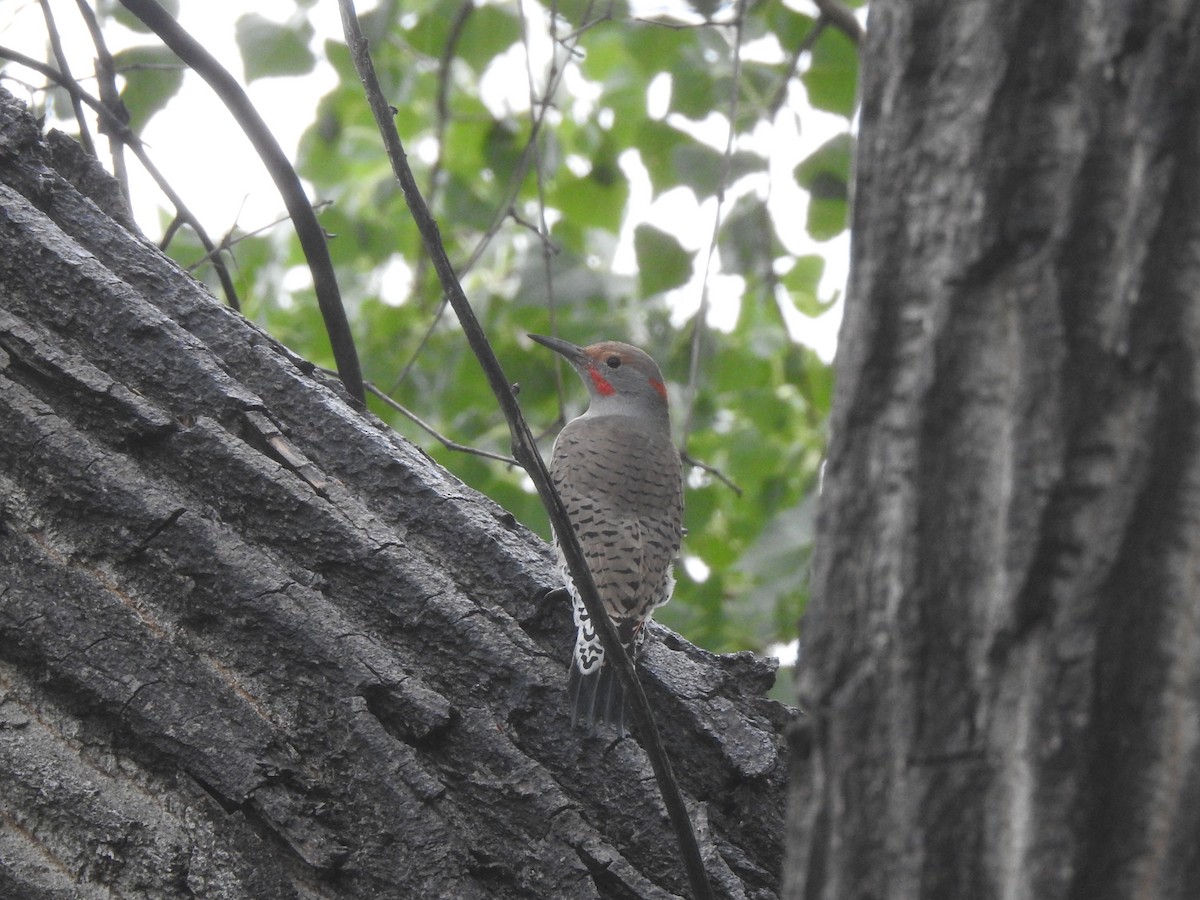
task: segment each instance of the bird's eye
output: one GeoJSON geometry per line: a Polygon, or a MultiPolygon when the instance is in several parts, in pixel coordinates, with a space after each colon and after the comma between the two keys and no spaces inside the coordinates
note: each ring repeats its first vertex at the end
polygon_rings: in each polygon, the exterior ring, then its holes
{"type": "Polygon", "coordinates": [[[612,369],[616,369],[620,367],[622,363],[622,361],[620,357],[616,355],[612,355],[606,359],[606,365],[612,369]]]}

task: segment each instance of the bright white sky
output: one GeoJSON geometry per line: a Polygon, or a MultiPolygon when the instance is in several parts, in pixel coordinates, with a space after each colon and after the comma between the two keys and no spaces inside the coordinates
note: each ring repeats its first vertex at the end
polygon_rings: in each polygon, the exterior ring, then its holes
{"type": "MultiPolygon", "coordinates": [[[[236,223],[244,230],[254,230],[282,216],[282,204],[263,166],[223,106],[199,78],[189,72],[180,93],[148,126],[145,137],[152,158],[215,239],[236,223]]],[[[797,254],[819,254],[827,260],[819,294],[826,299],[844,291],[849,249],[848,234],[823,244],[810,240],[803,225],[809,197],[794,182],[791,174],[796,164],[844,127],[844,120],[809,108],[800,85],[793,85],[791,108],[753,137],[756,148],[770,151],[771,204],[788,250],[797,254]]],[[[299,78],[258,79],[248,86],[249,95],[287,153],[293,153],[304,128],[312,121],[317,101],[334,86],[334,71],[319,53],[326,38],[340,39],[342,31],[336,2],[323,0],[308,12],[317,34],[312,46],[319,58],[314,72],[299,78]]],[[[631,184],[631,221],[618,244],[614,269],[627,273],[633,270],[632,224],[645,220],[676,236],[686,249],[705,249],[711,236],[715,199],[698,206],[689,190],[677,189],[652,200],[648,175],[632,153],[621,160],[631,184]]],[[[296,12],[293,0],[255,0],[243,3],[183,2],[179,21],[237,76],[243,71],[234,36],[236,19],[251,10],[280,23],[296,12]]],[[[6,0],[0,4],[0,42],[37,56],[45,43],[45,26],[37,0],[6,0]]],[[[513,52],[495,66],[484,86],[483,100],[497,112],[518,112],[529,108],[525,59],[513,52]]],[[[814,320],[785,307],[793,337],[814,348],[828,362],[832,357],[842,313],[841,303],[814,320]]],[[[94,53],[72,0],[51,0],[68,57],[75,62],[77,77],[89,69],[94,53]]],[[[135,216],[149,234],[161,232],[163,201],[151,180],[130,160],[135,216]]],[[[741,278],[719,274],[709,276],[712,325],[729,329],[736,317],[741,278]]],[[[696,277],[669,297],[679,322],[694,312],[701,295],[704,251],[697,255],[696,277]]],[[[698,127],[672,117],[672,123],[717,146],[724,147],[724,123],[715,117],[698,127]]],[[[153,38],[108,27],[110,49],[147,42],[153,38]]],[[[666,110],[671,85],[663,79],[651,86],[650,107],[666,110]]],[[[746,47],[748,56],[772,54],[771,46],[746,47]]],[[[577,76],[566,83],[569,91],[587,90],[577,76]]],[[[815,14],[808,0],[793,0],[797,6],[815,14]]],[[[374,5],[368,1],[358,4],[360,13],[374,5]]],[[[41,76],[33,75],[29,83],[42,84],[41,76]]]]}

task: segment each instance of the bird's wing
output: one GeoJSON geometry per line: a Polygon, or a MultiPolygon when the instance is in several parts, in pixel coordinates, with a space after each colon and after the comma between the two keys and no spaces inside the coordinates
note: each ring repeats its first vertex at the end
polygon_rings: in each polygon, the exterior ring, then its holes
{"type": "Polygon", "coordinates": [[[681,486],[678,460],[671,442],[636,431],[621,433],[586,420],[575,420],[562,431],[555,447],[553,471],[556,486],[564,502],[601,597],[613,617],[642,616],[669,597],[671,583],[670,569],[680,543],[681,486]]]}

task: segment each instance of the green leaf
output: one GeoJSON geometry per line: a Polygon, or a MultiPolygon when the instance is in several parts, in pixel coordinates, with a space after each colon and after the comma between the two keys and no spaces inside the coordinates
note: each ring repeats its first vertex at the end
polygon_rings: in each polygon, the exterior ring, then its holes
{"type": "Polygon", "coordinates": [[[630,55],[628,36],[625,30],[610,26],[599,25],[586,34],[583,46],[584,57],[581,63],[581,73],[590,80],[608,85],[619,79],[629,82],[635,80],[630,71],[638,61],[630,55]]]}
{"type": "Polygon", "coordinates": [[[183,82],[184,66],[171,50],[161,45],[131,47],[114,54],[114,67],[126,80],[120,97],[130,115],[130,128],[139,135],[153,114],[164,107],[178,91],[183,82]]]}
{"type": "Polygon", "coordinates": [[[264,77],[301,75],[311,71],[315,64],[315,56],[309,48],[314,29],[305,16],[295,16],[287,23],[274,22],[256,13],[247,13],[238,18],[235,27],[235,38],[242,56],[246,82],[264,77]]]}
{"type": "Polygon", "coordinates": [[[581,178],[566,172],[557,179],[554,189],[548,193],[547,201],[558,209],[568,218],[595,228],[600,228],[616,234],[619,230],[628,196],[628,184],[616,161],[611,158],[594,160],[591,170],[581,178]]]}
{"type": "Polygon", "coordinates": [[[685,250],[673,236],[649,225],[640,225],[635,229],[634,238],[635,251],[638,263],[639,286],[642,296],[650,296],[685,284],[691,278],[694,253],[685,250]]]}
{"type": "Polygon", "coordinates": [[[813,18],[792,9],[779,0],[769,0],[755,8],[753,13],[755,17],[761,16],[767,24],[767,31],[775,35],[785,52],[793,52],[801,46],[810,33],[814,24],[813,18]]]}
{"type": "Polygon", "coordinates": [[[842,133],[828,140],[798,165],[794,172],[797,183],[806,189],[826,198],[846,199],[848,192],[848,184],[852,149],[851,138],[848,133],[842,133]]]}
{"type": "MultiPolygon", "coordinates": [[[[561,250],[551,258],[551,270],[557,303],[583,303],[593,298],[600,298],[606,301],[614,286],[602,273],[589,266],[586,259],[578,253],[565,250],[561,250]]],[[[520,306],[546,307],[551,299],[546,284],[544,263],[540,258],[530,257],[521,273],[521,279],[515,293],[515,303],[520,306]]],[[[552,230],[552,237],[561,247],[565,243],[562,237],[564,228],[571,229],[561,223],[552,230]]]]}
{"type": "Polygon", "coordinates": [[[715,195],[721,189],[746,174],[765,169],[767,160],[748,151],[737,151],[730,158],[727,178],[723,184],[722,177],[724,170],[724,154],[703,143],[689,139],[678,146],[671,155],[678,182],[692,188],[700,199],[715,195]]]}
{"type": "Polygon", "coordinates": [[[851,139],[849,134],[842,134],[830,139],[796,167],[794,174],[798,183],[809,191],[811,196],[808,213],[807,229],[816,240],[827,240],[841,233],[847,227],[848,205],[848,187],[851,153],[851,139]]]}
{"type": "Polygon", "coordinates": [[[636,138],[636,145],[643,163],[649,172],[652,188],[656,195],[678,184],[675,162],[676,154],[680,147],[693,139],[664,122],[652,120],[646,120],[639,125],[636,138]]]}
{"type": "MultiPolygon", "coordinates": [[[[495,57],[520,40],[520,22],[513,13],[497,5],[478,6],[466,23],[456,49],[458,57],[467,63],[477,73],[482,73],[495,57]]],[[[444,9],[440,7],[435,10],[434,15],[448,18],[444,9]]]]}
{"type": "MultiPolygon", "coordinates": [[[[776,94],[792,72],[783,64],[770,64],[752,61],[742,63],[738,81],[739,103],[736,123],[739,131],[752,130],[762,117],[762,109],[774,100],[776,94]]],[[[716,93],[721,106],[728,107],[732,84],[732,77],[723,77],[717,82],[716,93]]]]}
{"type": "Polygon", "coordinates": [[[815,494],[809,493],[799,505],[784,510],[777,514],[737,561],[737,568],[751,578],[755,588],[739,598],[735,608],[738,618],[754,622],[756,631],[765,644],[786,628],[794,628],[802,611],[803,600],[807,597],[808,567],[814,535],[815,494]]]}
{"type": "Polygon", "coordinates": [[[810,235],[817,241],[830,240],[845,231],[848,223],[848,203],[844,200],[831,200],[814,197],[810,202],[806,222],[806,227],[810,235]]]}
{"type": "Polygon", "coordinates": [[[840,114],[849,118],[853,113],[857,90],[858,47],[838,29],[829,28],[824,31],[813,47],[811,66],[800,76],[808,92],[809,101],[814,107],[840,114]]]}
{"type": "Polygon", "coordinates": [[[493,120],[484,140],[484,156],[490,169],[498,175],[515,170],[528,140],[528,131],[518,127],[510,121],[493,120]]]}
{"type": "Polygon", "coordinates": [[[494,214],[495,204],[481,196],[477,190],[480,182],[476,179],[465,180],[452,176],[447,182],[443,194],[444,218],[458,228],[465,226],[481,231],[488,229],[494,214]]]}
{"type": "Polygon", "coordinates": [[[794,266],[780,279],[797,309],[808,316],[817,316],[827,310],[833,301],[821,302],[818,293],[818,285],[824,270],[825,258],[815,255],[797,257],[794,266]]]}
{"type": "Polygon", "coordinates": [[[765,204],[761,199],[753,195],[745,195],[738,200],[727,214],[721,227],[718,243],[722,264],[740,272],[753,271],[763,263],[769,250],[769,221],[765,204]]]}
{"type": "Polygon", "coordinates": [[[485,156],[493,130],[493,122],[490,117],[486,118],[470,119],[455,117],[446,130],[442,161],[446,169],[464,180],[478,177],[486,165],[485,156]]]}
{"type": "Polygon", "coordinates": [[[410,48],[425,56],[434,59],[440,58],[450,34],[453,17],[447,16],[444,8],[428,10],[419,16],[415,24],[404,33],[410,48]]]}
{"type": "MultiPolygon", "coordinates": [[[[684,47],[676,62],[670,69],[672,78],[670,109],[696,121],[705,118],[719,102],[727,102],[728,92],[718,97],[714,72],[718,67],[704,56],[705,51],[696,43],[690,43],[684,47]]],[[[727,65],[722,65],[718,68],[725,69],[727,65]]],[[[653,55],[651,59],[662,59],[653,55]]]]}
{"type": "Polygon", "coordinates": [[[787,380],[791,383],[798,385],[806,402],[813,413],[822,423],[827,417],[831,408],[833,388],[833,368],[822,361],[811,348],[795,346],[785,360],[787,380]]]}

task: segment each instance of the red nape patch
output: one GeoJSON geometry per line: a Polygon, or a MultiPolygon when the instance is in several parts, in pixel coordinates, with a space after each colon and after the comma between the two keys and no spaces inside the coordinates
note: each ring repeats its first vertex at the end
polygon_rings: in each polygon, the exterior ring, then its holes
{"type": "Polygon", "coordinates": [[[607,396],[615,393],[615,389],[609,381],[594,367],[589,367],[588,372],[591,379],[597,391],[602,395],[607,396]]]}
{"type": "Polygon", "coordinates": [[[648,381],[655,391],[665,400],[668,398],[667,389],[663,382],[652,378],[648,381]]]}

